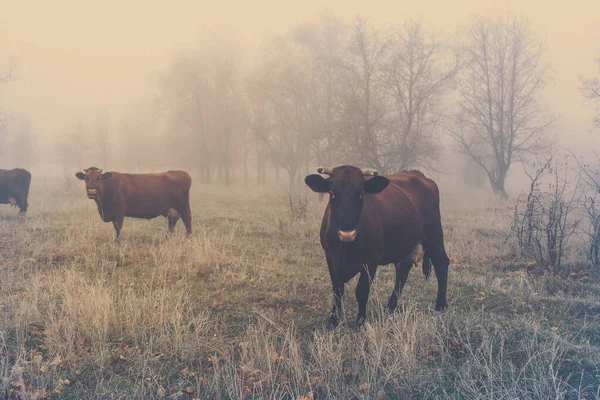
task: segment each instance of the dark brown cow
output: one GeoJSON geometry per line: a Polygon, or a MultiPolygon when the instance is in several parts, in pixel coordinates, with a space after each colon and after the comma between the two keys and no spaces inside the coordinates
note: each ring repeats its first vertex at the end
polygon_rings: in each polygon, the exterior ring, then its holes
{"type": "Polygon", "coordinates": [[[92,167],[76,174],[77,178],[85,181],[88,198],[95,200],[101,217],[104,222],[112,222],[116,232],[116,240],[119,239],[125,217],[141,218],[150,219],[160,216],[168,217],[169,225],[167,231],[171,234],[180,216],[185,224],[188,236],[192,234],[191,219],[191,212],[189,202],[189,196],[191,181],[189,174],[183,171],[170,171],[162,173],[146,174],[130,174],[114,172],[104,172],[96,167],[92,167]]]}
{"type": "Polygon", "coordinates": [[[371,283],[375,277],[377,266],[393,263],[396,269],[396,280],[394,289],[388,302],[388,310],[393,311],[396,307],[400,293],[405,284],[412,264],[421,258],[421,244],[425,251],[423,258],[423,270],[427,278],[433,262],[438,282],[438,291],[435,309],[440,310],[446,307],[446,291],[449,260],[444,247],[439,202],[438,186],[419,171],[405,171],[385,177],[371,169],[365,170],[346,165],[333,168],[318,168],[319,173],[329,175],[328,179],[316,174],[307,176],[304,181],[314,192],[329,193],[329,201],[323,216],[320,234],[321,244],[325,252],[330,274],[334,296],[333,307],[329,321],[330,326],[338,326],[345,283],[360,273],[356,291],[359,311],[357,321],[359,326],[365,323],[366,309],[371,283]]]}
{"type": "Polygon", "coordinates": [[[19,215],[25,215],[28,207],[28,197],[31,178],[31,174],[24,169],[18,169],[6,170],[0,169],[0,204],[10,204],[13,206],[18,206],[20,210],[19,215]]]}

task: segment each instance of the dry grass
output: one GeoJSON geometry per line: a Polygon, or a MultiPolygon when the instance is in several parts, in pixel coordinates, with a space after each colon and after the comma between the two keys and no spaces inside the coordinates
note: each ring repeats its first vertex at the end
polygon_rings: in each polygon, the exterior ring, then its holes
{"type": "Polygon", "coordinates": [[[370,323],[361,332],[354,329],[356,308],[352,285],[345,299],[345,323],[333,333],[324,329],[331,299],[329,277],[317,236],[323,205],[312,198],[306,222],[290,220],[284,195],[273,189],[226,189],[196,185],[193,190],[194,236],[187,241],[179,224],[172,239],[165,239],[167,221],[159,218],[150,221],[126,219],[121,245],[114,245],[112,225],[101,222],[92,202],[84,199],[82,187],[73,193],[55,192],[38,187],[32,192],[30,212],[23,222],[10,207],[0,208],[0,356],[0,397],[96,399],[163,398],[358,398],[431,398],[448,397],[464,399],[524,398],[598,398],[600,391],[600,285],[582,280],[529,276],[504,239],[512,217],[510,204],[466,194],[444,196],[442,210],[451,265],[449,288],[449,309],[442,314],[432,311],[436,290],[435,278],[426,282],[418,269],[413,270],[402,298],[401,311],[387,317],[383,310],[393,284],[392,268],[380,268],[369,304],[370,323]]]}

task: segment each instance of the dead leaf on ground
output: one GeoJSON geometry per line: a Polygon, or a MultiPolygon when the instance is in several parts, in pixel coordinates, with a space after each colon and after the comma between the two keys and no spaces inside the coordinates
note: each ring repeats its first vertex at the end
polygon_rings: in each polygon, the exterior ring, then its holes
{"type": "Polygon", "coordinates": [[[214,303],[213,302],[213,307],[214,307],[218,308],[223,306],[225,303],[225,301],[223,300],[219,300],[221,301],[218,301],[214,303]]]}

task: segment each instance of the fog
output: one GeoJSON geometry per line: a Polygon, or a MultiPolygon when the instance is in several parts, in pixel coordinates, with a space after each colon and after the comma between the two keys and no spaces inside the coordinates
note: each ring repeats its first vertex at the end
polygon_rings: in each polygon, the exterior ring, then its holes
{"type": "MultiPolygon", "coordinates": [[[[581,95],[581,77],[594,77],[600,75],[595,59],[600,58],[600,3],[596,1],[549,2],[540,0],[483,2],[475,0],[400,2],[380,1],[317,1],[285,2],[277,1],[229,2],[181,1],[167,5],[141,1],[119,2],[113,0],[93,4],[75,1],[31,3],[0,1],[0,76],[12,68],[12,81],[0,83],[0,113],[11,116],[11,122],[2,131],[0,168],[18,166],[60,177],[92,165],[110,169],[143,171],[167,168],[196,168],[193,160],[212,150],[186,146],[190,136],[174,121],[183,119],[182,114],[164,112],[164,104],[178,102],[175,78],[183,56],[214,60],[226,53],[235,58],[234,84],[224,84],[231,98],[244,98],[247,76],[265,70],[263,56],[271,50],[278,37],[288,37],[304,23],[317,23],[324,14],[350,26],[358,17],[367,18],[374,29],[403,25],[408,19],[421,21],[424,32],[435,32],[451,47],[478,15],[496,18],[512,14],[529,19],[534,37],[545,42],[542,63],[549,64],[548,83],[542,91],[541,100],[557,120],[544,133],[556,142],[555,148],[572,150],[585,155],[600,145],[600,133],[593,129],[594,103],[581,95]],[[142,142],[153,142],[170,137],[159,146],[148,146],[142,142]],[[145,129],[148,136],[136,136],[132,133],[145,129]],[[109,138],[107,145],[98,137],[103,134],[109,138]],[[24,154],[23,147],[31,148],[31,155],[24,154]],[[166,159],[162,156],[166,153],[176,154],[166,159]]],[[[236,150],[227,154],[235,159],[231,181],[252,183],[260,179],[260,168],[266,168],[266,176],[274,177],[270,158],[263,167],[255,167],[264,153],[236,150]]],[[[442,129],[435,134],[444,144],[439,154],[450,165],[459,165],[460,157],[442,129]]],[[[320,161],[348,159],[307,156],[294,179],[320,161]]],[[[234,120],[232,140],[247,135],[246,118],[234,120]]],[[[246,115],[247,106],[230,105],[229,112],[246,115]]],[[[450,110],[449,100],[454,98],[450,91],[440,96],[446,99],[443,109],[450,110]]],[[[416,162],[406,167],[429,168],[416,162]]],[[[254,147],[251,140],[243,145],[246,150],[254,147]]],[[[202,174],[202,163],[198,162],[196,174],[202,174]]],[[[225,114],[213,121],[229,121],[225,114]]],[[[191,84],[183,76],[182,88],[191,84]]],[[[516,174],[520,167],[512,166],[511,173],[516,174]]]]}

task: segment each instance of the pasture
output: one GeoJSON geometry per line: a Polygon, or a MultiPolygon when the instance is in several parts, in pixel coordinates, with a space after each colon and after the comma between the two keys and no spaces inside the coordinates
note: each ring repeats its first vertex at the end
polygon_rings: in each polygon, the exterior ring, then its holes
{"type": "Polygon", "coordinates": [[[528,261],[515,258],[511,242],[505,240],[512,218],[512,202],[491,198],[486,194],[441,192],[442,218],[450,264],[447,311],[433,312],[437,287],[434,275],[426,282],[419,267],[412,269],[397,312],[389,316],[383,311],[394,282],[393,267],[379,267],[367,309],[369,322],[363,330],[355,330],[356,306],[353,278],[345,293],[343,325],[331,332],[325,329],[331,305],[330,281],[318,234],[324,203],[311,193],[309,215],[305,221],[290,220],[284,189],[273,186],[230,188],[192,184],[191,201],[194,234],[188,241],[180,220],[171,239],[166,239],[167,223],[164,217],[148,220],[125,219],[120,245],[113,244],[114,227],[101,221],[93,201],[86,199],[82,184],[67,190],[60,185],[39,184],[33,179],[27,218],[19,219],[14,208],[0,206],[0,397],[86,399],[205,399],[209,398],[266,399],[386,399],[405,398],[506,399],[595,398],[600,397],[600,285],[597,277],[574,269],[568,279],[528,274],[528,261]]]}

